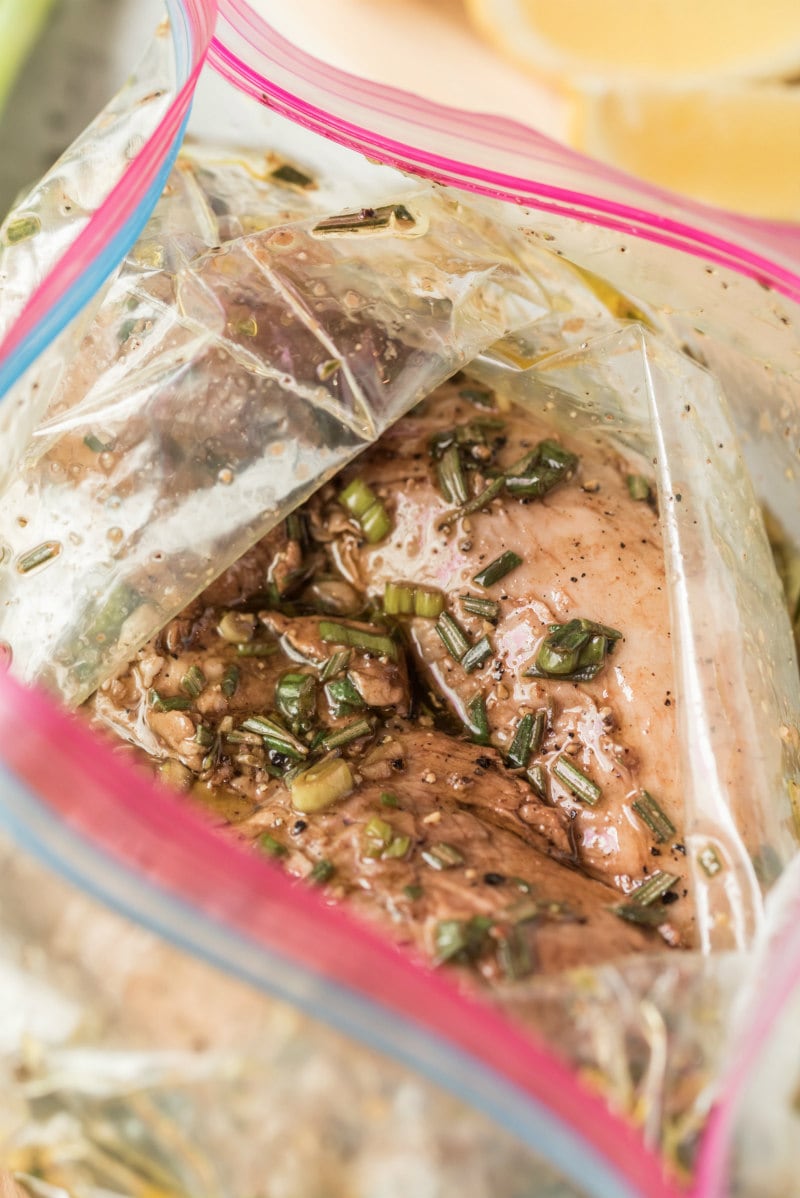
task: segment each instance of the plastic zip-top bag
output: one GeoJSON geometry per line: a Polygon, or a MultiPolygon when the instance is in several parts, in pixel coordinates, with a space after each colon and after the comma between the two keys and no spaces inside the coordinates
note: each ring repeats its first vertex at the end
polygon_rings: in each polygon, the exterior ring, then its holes
{"type": "Polygon", "coordinates": [[[447,110],[345,75],[288,44],[240,1],[173,6],[138,74],[2,225],[2,613],[3,831],[4,1161],[27,1192],[640,1195],[787,1193],[793,1084],[751,994],[774,975],[769,1011],[791,992],[797,953],[775,930],[793,901],[799,698],[792,625],[780,576],[793,594],[799,276],[796,233],[689,205],[595,166],[508,121],[447,110]],[[740,1135],[729,1165],[735,1103],[756,1063],[781,1100],[744,1116],[783,1145],[758,1166],[758,1134],[740,1135]]]}

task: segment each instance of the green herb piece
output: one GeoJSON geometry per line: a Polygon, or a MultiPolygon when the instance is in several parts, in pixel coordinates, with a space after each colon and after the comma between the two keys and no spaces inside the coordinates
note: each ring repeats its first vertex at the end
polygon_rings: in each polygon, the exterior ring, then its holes
{"type": "Polygon", "coordinates": [[[26,574],[58,556],[61,550],[61,544],[56,541],[47,541],[17,559],[17,569],[19,573],[26,574]]]}
{"type": "Polygon", "coordinates": [[[450,656],[460,662],[470,648],[470,642],[456,621],[444,610],[440,615],[435,626],[438,634],[450,656]]]}
{"type": "Polygon", "coordinates": [[[331,714],[335,719],[352,713],[353,711],[362,709],[367,705],[349,677],[339,679],[333,680],[325,684],[325,694],[331,714]]]}
{"type": "Polygon", "coordinates": [[[417,587],[414,593],[414,614],[418,617],[432,619],[438,618],[444,609],[444,598],[441,592],[417,587]]]}
{"type": "Polygon", "coordinates": [[[547,777],[544,767],[540,764],[535,764],[526,771],[526,776],[536,794],[543,800],[547,800],[547,777]]]}
{"type": "Polygon", "coordinates": [[[284,857],[287,853],[286,847],[278,841],[269,833],[265,833],[258,838],[258,845],[261,850],[273,858],[284,857]]]}
{"type": "Polygon", "coordinates": [[[153,711],[160,712],[184,711],[190,708],[191,704],[189,699],[183,696],[163,697],[154,689],[150,689],[148,696],[149,705],[153,711]]]}
{"type": "Polygon", "coordinates": [[[321,859],[317,861],[308,875],[307,880],[310,884],[321,885],[327,883],[333,876],[335,872],[335,867],[332,862],[326,859],[321,859]]]}
{"type": "Polygon", "coordinates": [[[379,656],[386,656],[396,660],[397,656],[397,647],[389,636],[370,632],[362,629],[355,629],[341,624],[328,621],[320,621],[319,628],[319,633],[321,640],[350,646],[359,650],[379,656]]]}
{"type": "Polygon", "coordinates": [[[13,245],[36,235],[41,231],[41,219],[36,215],[29,215],[20,217],[9,223],[4,232],[5,241],[9,245],[13,245]]]}
{"type": "Polygon", "coordinates": [[[278,181],[303,190],[311,189],[316,186],[312,177],[295,167],[287,163],[285,163],[271,172],[271,178],[278,181]]]}
{"type": "Polygon", "coordinates": [[[98,453],[108,452],[111,448],[111,444],[106,444],[101,441],[93,434],[87,434],[83,439],[84,445],[94,453],[98,453]]]}
{"type": "Polygon", "coordinates": [[[477,616],[493,624],[498,622],[500,610],[499,603],[491,599],[469,595],[460,596],[460,603],[463,609],[470,614],[477,616]]]}
{"type": "Polygon", "coordinates": [[[308,528],[305,515],[302,511],[295,510],[286,517],[284,523],[287,539],[291,541],[299,543],[301,547],[306,547],[308,543],[308,528]]]}
{"type": "Polygon", "coordinates": [[[181,680],[181,688],[192,698],[197,698],[202,692],[206,685],[206,678],[201,668],[197,664],[193,664],[181,680]]]}
{"type": "Polygon", "coordinates": [[[381,805],[392,808],[399,808],[399,801],[397,796],[391,792],[381,792],[380,799],[381,805]]]}
{"type": "Polygon", "coordinates": [[[334,756],[326,759],[294,775],[289,782],[293,808],[304,814],[316,812],[326,808],[339,799],[344,797],[352,791],[354,784],[353,776],[347,763],[343,758],[334,756]]]}
{"type": "Polygon", "coordinates": [[[646,791],[642,791],[641,796],[631,804],[633,809],[652,832],[659,843],[663,843],[670,839],[676,832],[675,827],[654,798],[646,791]]]}
{"type": "Polygon", "coordinates": [[[488,659],[492,656],[493,648],[488,636],[484,635],[467,651],[461,659],[461,665],[468,674],[483,666],[488,659]]]}
{"type": "Polygon", "coordinates": [[[479,744],[489,744],[490,734],[485,698],[483,694],[478,694],[467,704],[467,712],[468,720],[467,727],[473,740],[479,744]]]}
{"type": "Polygon", "coordinates": [[[601,788],[589,778],[566,756],[561,755],[552,766],[552,772],[576,797],[590,806],[594,806],[599,800],[602,794],[601,788]]]}
{"type": "Polygon", "coordinates": [[[451,919],[440,921],[436,926],[434,937],[436,963],[441,964],[457,958],[471,960],[479,955],[486,943],[493,921],[489,916],[474,916],[468,920],[451,919]]]}
{"type": "Polygon", "coordinates": [[[377,497],[370,487],[360,478],[356,478],[338,495],[338,501],[359,521],[377,501],[377,497]]]}
{"type": "Polygon", "coordinates": [[[207,725],[199,724],[196,729],[195,736],[195,742],[205,748],[211,747],[215,743],[216,737],[213,731],[207,725]]]}
{"type": "Polygon", "coordinates": [[[275,693],[275,701],[279,712],[289,723],[295,729],[308,723],[314,715],[316,707],[316,680],[313,675],[307,673],[287,672],[280,677],[277,683],[275,693]]]}
{"type": "Polygon", "coordinates": [[[240,672],[238,667],[234,665],[229,665],[226,669],[223,676],[221,684],[221,690],[224,695],[229,698],[233,696],[237,690],[240,676],[240,672]]]}
{"type": "Polygon", "coordinates": [[[525,714],[520,720],[506,757],[507,763],[511,768],[526,768],[531,754],[534,725],[534,718],[532,714],[525,714]]]}
{"type": "Polygon", "coordinates": [[[394,834],[391,825],[379,817],[375,816],[368,821],[363,830],[362,847],[362,855],[371,858],[380,858],[392,843],[394,834]]]}
{"type": "Polygon", "coordinates": [[[533,963],[529,946],[525,937],[517,927],[513,927],[496,941],[496,957],[504,977],[509,981],[517,981],[529,976],[533,971],[533,963]]]}
{"type": "Polygon", "coordinates": [[[361,532],[368,543],[374,544],[384,539],[392,531],[392,522],[382,502],[378,499],[360,519],[361,532]]]}
{"type": "Polygon", "coordinates": [[[338,215],[320,221],[313,228],[312,232],[318,236],[367,233],[385,230],[408,232],[416,225],[414,218],[407,208],[400,203],[373,208],[363,208],[357,212],[338,215]]]}
{"type": "Polygon", "coordinates": [[[238,645],[251,640],[255,634],[256,618],[252,613],[237,611],[227,611],[222,615],[217,626],[218,634],[227,642],[238,645]]]}
{"type": "Polygon", "coordinates": [[[626,478],[626,482],[631,499],[638,501],[645,501],[649,500],[651,493],[651,489],[650,484],[644,476],[636,474],[628,474],[626,478]]]}
{"type": "Polygon", "coordinates": [[[716,851],[712,845],[706,845],[698,854],[698,861],[704,871],[708,877],[713,877],[721,871],[723,866],[716,851]]]}
{"type": "Polygon", "coordinates": [[[564,624],[550,625],[548,634],[540,646],[534,664],[525,672],[526,676],[563,678],[572,681],[588,681],[595,677],[601,670],[616,641],[623,635],[612,628],[584,618],[575,618],[564,624]]]}
{"type": "Polygon", "coordinates": [[[414,609],[415,592],[413,587],[409,585],[390,582],[386,581],[384,589],[384,598],[383,603],[384,611],[389,615],[407,615],[413,613],[414,609]]]}
{"type": "Polygon", "coordinates": [[[641,926],[656,927],[665,922],[666,918],[662,907],[643,906],[632,903],[628,903],[615,905],[610,908],[611,912],[626,921],[641,926]]]}
{"type": "Polygon", "coordinates": [[[468,501],[469,494],[458,447],[454,444],[446,450],[437,465],[437,475],[440,488],[446,500],[450,503],[461,505],[468,501]]]}
{"type": "Polygon", "coordinates": [[[500,475],[489,482],[483,490],[445,520],[443,524],[451,523],[457,517],[470,515],[488,506],[501,492],[505,483],[505,475],[500,475]]]}
{"type": "Polygon", "coordinates": [[[630,894],[630,902],[643,908],[650,905],[672,888],[675,883],[679,880],[679,876],[662,871],[657,871],[630,894]]]}
{"type": "Polygon", "coordinates": [[[236,644],[236,652],[238,656],[248,658],[263,658],[271,656],[278,652],[278,647],[277,643],[268,641],[254,641],[247,643],[236,644]]]}
{"type": "Polygon", "coordinates": [[[322,740],[323,747],[327,750],[342,747],[364,736],[372,734],[373,726],[368,719],[363,718],[354,721],[344,727],[328,733],[322,740]]]}
{"type": "Polygon", "coordinates": [[[547,711],[543,710],[536,711],[534,719],[531,740],[531,754],[539,753],[543,740],[547,719],[547,711]]]}
{"type": "Polygon", "coordinates": [[[411,901],[417,901],[422,898],[424,894],[423,886],[411,884],[412,885],[406,885],[403,889],[405,896],[411,901]]]}
{"type": "Polygon", "coordinates": [[[410,847],[411,843],[410,837],[406,835],[395,836],[383,854],[383,858],[393,858],[397,859],[405,857],[410,847]]]}
{"type": "Polygon", "coordinates": [[[505,483],[508,493],[517,498],[541,498],[559,484],[570,479],[579,461],[576,455],[566,450],[556,442],[551,440],[544,440],[524,459],[506,472],[505,483]]]}
{"type": "Polygon", "coordinates": [[[270,750],[296,760],[301,760],[308,756],[309,749],[305,744],[274,720],[267,716],[252,716],[244,720],[241,726],[244,731],[252,732],[262,737],[265,744],[270,750]]]}
{"type": "Polygon", "coordinates": [[[492,408],[495,406],[493,393],[487,390],[476,388],[463,388],[458,391],[459,397],[477,406],[485,408],[492,408]]]}
{"type": "Polygon", "coordinates": [[[464,864],[464,857],[456,847],[447,843],[439,842],[428,847],[421,852],[421,857],[430,868],[441,871],[456,867],[464,864]]]}
{"type": "Polygon", "coordinates": [[[352,656],[352,651],[349,649],[335,652],[323,665],[320,674],[320,679],[323,683],[343,671],[349,666],[352,656]]]}
{"type": "Polygon", "coordinates": [[[485,567],[473,577],[473,581],[480,586],[487,588],[493,585],[513,570],[522,564],[523,559],[513,551],[506,551],[485,567]]]}

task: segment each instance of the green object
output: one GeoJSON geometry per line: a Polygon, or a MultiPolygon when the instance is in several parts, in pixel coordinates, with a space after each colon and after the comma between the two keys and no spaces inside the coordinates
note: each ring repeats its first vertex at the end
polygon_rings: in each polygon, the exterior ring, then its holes
{"type": "Polygon", "coordinates": [[[591,806],[595,805],[601,797],[602,792],[600,787],[583,773],[568,757],[562,756],[557,759],[552,768],[553,774],[579,799],[591,806]]]}
{"type": "Polygon", "coordinates": [[[475,645],[468,649],[461,659],[461,663],[464,669],[468,674],[483,666],[488,659],[493,654],[493,649],[488,637],[484,635],[475,645]]]}
{"type": "Polygon", "coordinates": [[[517,567],[522,564],[522,558],[513,551],[506,551],[490,563],[474,576],[473,581],[480,586],[487,588],[493,585],[517,567]]]}

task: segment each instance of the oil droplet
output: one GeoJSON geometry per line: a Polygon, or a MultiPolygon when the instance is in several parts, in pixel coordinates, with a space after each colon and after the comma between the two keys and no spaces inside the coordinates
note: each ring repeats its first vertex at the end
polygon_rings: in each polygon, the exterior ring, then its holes
{"type": "Polygon", "coordinates": [[[0,673],[6,673],[11,665],[13,657],[12,647],[6,642],[0,640],[0,673]]]}
{"type": "Polygon", "coordinates": [[[234,473],[231,469],[226,467],[219,471],[217,477],[218,481],[223,485],[231,485],[235,477],[234,473]]]}
{"type": "Polygon", "coordinates": [[[285,229],[279,229],[271,233],[267,239],[267,243],[273,248],[284,249],[291,247],[294,243],[295,237],[291,230],[285,229]]]}
{"type": "Polygon", "coordinates": [[[112,542],[117,544],[122,541],[124,534],[123,530],[118,526],[112,526],[107,533],[107,538],[112,542]]]}
{"type": "Polygon", "coordinates": [[[108,452],[104,452],[99,455],[98,462],[102,469],[109,470],[114,466],[114,455],[108,452]]]}
{"type": "Polygon", "coordinates": [[[344,306],[352,310],[359,308],[361,306],[362,300],[358,293],[352,290],[348,290],[343,297],[344,306]]]}
{"type": "Polygon", "coordinates": [[[17,523],[20,528],[24,528],[27,527],[28,521],[27,517],[22,516],[17,517],[17,523]]]}

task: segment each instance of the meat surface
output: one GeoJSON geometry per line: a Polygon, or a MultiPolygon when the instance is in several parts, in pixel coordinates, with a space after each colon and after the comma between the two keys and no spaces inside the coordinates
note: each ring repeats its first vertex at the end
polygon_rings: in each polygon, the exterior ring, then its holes
{"type": "Polygon", "coordinates": [[[392,938],[433,961],[454,963],[489,985],[691,940],[691,917],[680,845],[681,807],[670,690],[669,630],[657,517],[649,504],[630,498],[620,458],[603,442],[568,444],[581,459],[543,498],[525,502],[501,490],[485,509],[452,517],[430,441],[466,424],[463,453],[474,456],[464,479],[474,495],[551,433],[519,412],[485,412],[449,387],[393,428],[366,456],[230,568],[90,700],[93,719],[147,752],[165,778],[208,806],[221,826],[382,927],[392,938]],[[596,676],[581,679],[525,675],[553,628],[579,616],[603,627],[596,676]],[[347,482],[367,484],[390,517],[391,530],[373,545],[339,497],[347,482]],[[436,606],[457,620],[469,644],[488,637],[487,657],[470,670],[444,646],[436,606]],[[435,601],[427,616],[387,614],[382,605],[386,583],[421,589],[435,601]],[[308,769],[332,766],[344,783],[309,806],[297,799],[308,769]],[[522,561],[496,582],[477,585],[473,577],[508,549],[522,561]],[[646,791],[657,796],[657,810],[673,831],[658,836],[634,806],[646,791]],[[540,714],[538,742],[518,761],[513,747],[523,718],[540,714]],[[464,594],[495,602],[488,618],[461,607],[464,594]],[[590,789],[582,799],[563,763],[577,767],[590,789]],[[656,900],[640,904],[634,892],[645,883],[656,886],[656,900]],[[486,728],[475,726],[475,699],[485,703],[486,728]]]}

